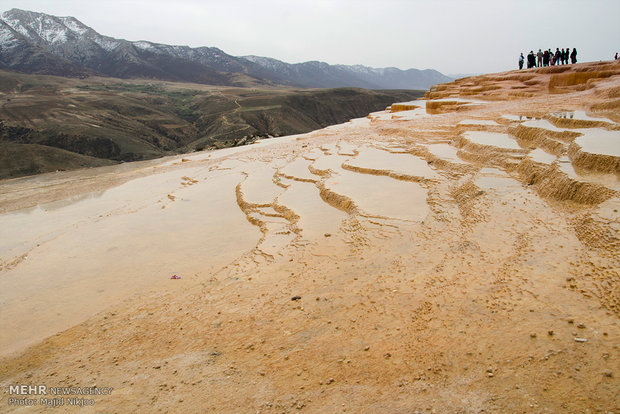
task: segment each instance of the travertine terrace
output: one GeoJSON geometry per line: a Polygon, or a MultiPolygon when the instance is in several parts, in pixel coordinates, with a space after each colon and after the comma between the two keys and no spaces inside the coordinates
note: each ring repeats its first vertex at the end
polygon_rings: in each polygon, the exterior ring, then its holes
{"type": "MultiPolygon", "coordinates": [[[[433,87],[424,100],[398,104],[366,118],[300,136],[267,140],[250,146],[142,163],[0,182],[0,327],[0,412],[21,409],[8,403],[10,384],[43,384],[49,387],[113,387],[112,394],[92,396],[91,412],[334,412],[368,413],[457,412],[619,412],[620,209],[620,63],[600,62],[479,76],[433,87]]],[[[73,411],[66,405],[56,411],[73,411]]]]}

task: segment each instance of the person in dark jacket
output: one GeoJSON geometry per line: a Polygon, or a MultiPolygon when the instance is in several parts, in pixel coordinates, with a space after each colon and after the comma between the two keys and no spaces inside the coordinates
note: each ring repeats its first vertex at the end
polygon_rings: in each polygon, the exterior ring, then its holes
{"type": "Polygon", "coordinates": [[[531,68],[531,54],[527,54],[526,57],[526,67],[527,69],[531,68]]]}
{"type": "Polygon", "coordinates": [[[573,50],[571,54],[570,55],[571,63],[573,64],[577,63],[577,52],[576,48],[573,48],[573,50]]]}
{"type": "Polygon", "coordinates": [[[520,71],[523,67],[524,61],[524,57],[522,52],[519,57],[518,63],[519,65],[519,69],[520,71]]]}
{"type": "Polygon", "coordinates": [[[532,50],[530,52],[527,57],[528,61],[528,69],[531,68],[535,67],[536,63],[536,58],[532,50]]]}
{"type": "Polygon", "coordinates": [[[549,50],[545,50],[543,56],[543,66],[549,66],[549,50]]]}
{"type": "Polygon", "coordinates": [[[561,58],[561,53],[559,49],[560,48],[556,48],[555,57],[554,55],[555,64],[558,65],[560,64],[561,58]]]}

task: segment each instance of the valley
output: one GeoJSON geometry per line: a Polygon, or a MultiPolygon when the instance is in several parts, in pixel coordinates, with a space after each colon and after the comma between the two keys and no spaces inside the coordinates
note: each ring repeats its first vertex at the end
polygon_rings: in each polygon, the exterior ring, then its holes
{"type": "Polygon", "coordinates": [[[384,108],[393,102],[414,99],[423,95],[422,91],[391,90],[387,91],[346,88],[309,90],[281,87],[239,88],[149,80],[94,77],[80,79],[0,71],[0,178],[8,178],[60,170],[100,166],[129,161],[146,160],[168,155],[247,144],[260,137],[291,135],[307,132],[347,121],[384,108]]]}

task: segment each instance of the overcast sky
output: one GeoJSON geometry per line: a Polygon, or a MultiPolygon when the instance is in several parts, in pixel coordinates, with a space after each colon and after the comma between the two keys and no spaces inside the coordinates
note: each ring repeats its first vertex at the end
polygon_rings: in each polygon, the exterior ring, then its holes
{"type": "Polygon", "coordinates": [[[234,56],[251,54],[271,57],[290,63],[318,60],[333,64],[361,64],[374,67],[431,68],[446,74],[499,72],[516,68],[519,53],[542,48],[577,48],[579,61],[612,60],[615,52],[620,52],[620,0],[329,0],[24,0],[0,0],[0,11],[17,8],[62,16],[73,16],[102,34],[129,40],[147,40],[160,43],[199,46],[215,46],[234,56]]]}

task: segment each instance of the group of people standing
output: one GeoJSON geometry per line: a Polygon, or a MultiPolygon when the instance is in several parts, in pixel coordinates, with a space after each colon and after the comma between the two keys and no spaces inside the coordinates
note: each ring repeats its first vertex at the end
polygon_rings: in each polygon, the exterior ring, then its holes
{"type": "MultiPolygon", "coordinates": [[[[568,64],[570,59],[570,63],[574,64],[577,63],[577,51],[574,47],[571,53],[569,48],[563,49],[556,48],[555,54],[551,49],[545,50],[544,53],[541,49],[535,54],[531,50],[527,57],[527,68],[559,65],[564,64],[568,64]]],[[[524,64],[525,59],[522,52],[519,58],[519,69],[522,69],[524,64]]]]}

